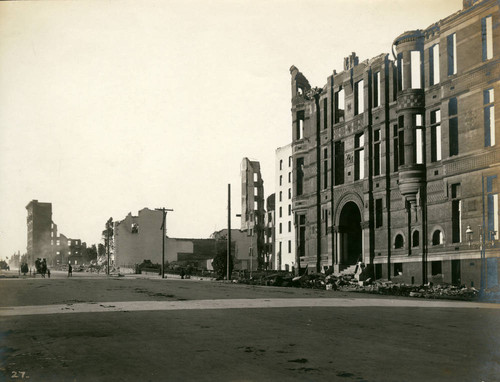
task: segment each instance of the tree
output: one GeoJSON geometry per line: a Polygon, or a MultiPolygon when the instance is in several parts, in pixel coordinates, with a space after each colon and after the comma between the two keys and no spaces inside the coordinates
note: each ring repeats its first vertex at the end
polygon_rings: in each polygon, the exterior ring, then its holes
{"type": "Polygon", "coordinates": [[[8,267],[8,265],[6,261],[2,260],[0,260],[0,269],[7,269],[8,267]]]}
{"type": "MultiPolygon", "coordinates": [[[[226,277],[227,273],[227,249],[223,249],[223,250],[218,251],[212,262],[212,266],[217,276],[222,279],[222,278],[226,277]]],[[[231,275],[233,268],[234,265],[232,256],[230,256],[229,261],[229,274],[231,275]]]]}
{"type": "Polygon", "coordinates": [[[94,243],[91,247],[87,247],[85,250],[84,255],[86,259],[86,261],[90,261],[98,259],[97,258],[98,252],[95,244],[94,243]]]}
{"type": "Polygon", "coordinates": [[[99,257],[101,257],[105,256],[106,253],[105,246],[101,243],[98,244],[97,253],[99,257]]]}

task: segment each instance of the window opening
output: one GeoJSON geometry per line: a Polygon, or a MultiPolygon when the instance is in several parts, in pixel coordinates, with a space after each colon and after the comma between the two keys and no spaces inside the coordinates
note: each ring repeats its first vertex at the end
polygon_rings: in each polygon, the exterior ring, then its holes
{"type": "Polygon", "coordinates": [[[490,147],[496,145],[495,128],[495,118],[494,95],[494,88],[485,90],[483,93],[484,113],[484,129],[485,143],[485,147],[490,147]]]}
{"type": "Polygon", "coordinates": [[[440,110],[435,110],[430,112],[431,132],[431,161],[434,162],[438,161],[442,159],[442,152],[441,143],[442,139],[441,132],[441,115],[440,110]]]}

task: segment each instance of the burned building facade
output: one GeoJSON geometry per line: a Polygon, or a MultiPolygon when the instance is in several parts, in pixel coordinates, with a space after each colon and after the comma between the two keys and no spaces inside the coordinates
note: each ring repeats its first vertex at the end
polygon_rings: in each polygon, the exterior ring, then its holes
{"type": "Polygon", "coordinates": [[[49,266],[61,265],[69,263],[74,264],[80,264],[87,259],[83,256],[86,250],[86,243],[78,239],[72,239],[58,232],[58,228],[52,219],[52,204],[36,200],[32,200],[26,207],[27,213],[27,260],[29,265],[34,265],[37,258],[45,258],[49,266]]]}
{"type": "Polygon", "coordinates": [[[258,269],[264,268],[264,247],[265,241],[264,237],[265,221],[265,205],[263,180],[260,169],[260,163],[257,161],[252,161],[247,158],[243,158],[240,169],[242,185],[241,190],[242,194],[241,205],[241,230],[246,231],[249,236],[256,237],[257,248],[252,247],[250,256],[257,259],[257,265],[258,269]]]}
{"type": "Polygon", "coordinates": [[[396,278],[407,283],[422,283],[436,277],[445,282],[478,286],[481,274],[486,274],[489,286],[498,282],[498,193],[500,189],[500,151],[497,143],[499,116],[494,99],[499,96],[500,52],[497,48],[500,37],[499,2],[490,0],[476,1],[464,1],[463,9],[423,30],[407,31],[394,39],[391,56],[385,53],[361,63],[354,53],[345,59],[343,72],[334,71],[323,88],[312,88],[307,79],[296,67],[291,66],[293,137],[293,208],[296,237],[296,262],[300,267],[319,272],[331,267],[338,272],[362,260],[372,268],[376,278],[396,278]],[[481,272],[482,254],[488,269],[481,272]]]}

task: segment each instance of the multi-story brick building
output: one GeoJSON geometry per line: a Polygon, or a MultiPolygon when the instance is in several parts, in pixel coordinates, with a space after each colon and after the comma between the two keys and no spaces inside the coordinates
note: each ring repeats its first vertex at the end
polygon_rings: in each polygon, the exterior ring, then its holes
{"type": "Polygon", "coordinates": [[[26,206],[27,212],[27,260],[30,265],[34,265],[37,258],[45,258],[48,260],[52,254],[51,239],[53,239],[51,235],[52,229],[52,207],[51,203],[42,203],[37,200],[33,200],[26,206]]]}
{"type": "Polygon", "coordinates": [[[251,256],[257,258],[258,269],[262,269],[264,265],[264,243],[265,213],[263,180],[261,174],[259,161],[252,161],[247,158],[243,158],[241,165],[241,175],[242,185],[241,190],[242,194],[241,215],[241,230],[246,231],[249,236],[256,236],[257,248],[252,247],[252,251],[251,256]]]}
{"type": "Polygon", "coordinates": [[[301,267],[318,272],[330,267],[338,271],[361,260],[373,270],[375,278],[393,278],[412,283],[426,282],[433,277],[443,281],[478,286],[481,273],[481,250],[485,249],[488,283],[493,286],[498,280],[498,194],[500,187],[500,152],[497,142],[499,113],[495,106],[495,93],[500,95],[499,1],[487,0],[479,1],[465,0],[463,9],[425,29],[405,32],[393,40],[392,57],[385,53],[361,63],[354,53],[345,59],[343,72],[333,71],[322,89],[312,88],[304,75],[293,65],[290,70],[292,79],[293,150],[293,208],[297,239],[297,259],[301,267]]]}
{"type": "Polygon", "coordinates": [[[58,228],[52,219],[52,204],[39,202],[33,199],[26,207],[28,215],[27,218],[27,256],[29,265],[34,265],[36,258],[45,258],[49,266],[68,263],[75,264],[80,264],[85,260],[83,256],[86,249],[86,243],[78,239],[72,239],[58,233],[58,228]]]}
{"type": "Polygon", "coordinates": [[[292,205],[292,144],[287,145],[276,149],[276,156],[275,171],[276,177],[275,181],[276,187],[276,209],[275,213],[276,231],[276,260],[275,269],[280,270],[291,270],[295,263],[295,227],[293,222],[292,205]]]}

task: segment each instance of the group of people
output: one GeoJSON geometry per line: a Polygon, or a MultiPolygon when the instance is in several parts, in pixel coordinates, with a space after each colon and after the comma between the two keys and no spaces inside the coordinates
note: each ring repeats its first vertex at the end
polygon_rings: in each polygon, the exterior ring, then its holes
{"type": "Polygon", "coordinates": [[[29,273],[30,276],[36,277],[37,273],[41,274],[44,279],[46,274],[50,279],[51,273],[50,275],[50,270],[47,266],[47,263],[45,258],[41,259],[42,258],[37,258],[35,262],[35,269],[31,269],[25,262],[21,264],[19,270],[19,274],[22,274],[21,273],[25,276],[29,273]]]}
{"type": "Polygon", "coordinates": [[[47,263],[45,258],[42,259],[38,258],[37,259],[35,262],[36,273],[40,273],[41,274],[44,279],[46,273],[50,279],[50,271],[47,267],[47,263]]]}

